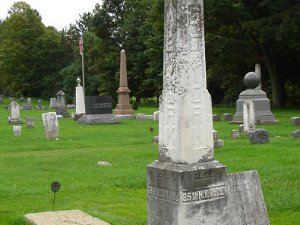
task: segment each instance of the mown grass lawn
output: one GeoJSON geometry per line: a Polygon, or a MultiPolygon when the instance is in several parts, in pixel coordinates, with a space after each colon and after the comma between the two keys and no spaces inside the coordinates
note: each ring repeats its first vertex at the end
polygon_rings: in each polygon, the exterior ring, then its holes
{"type": "MultiPolygon", "coordinates": [[[[8,111],[0,104],[0,225],[24,224],[22,217],[25,213],[47,211],[51,210],[53,194],[50,190],[50,183],[58,180],[62,186],[56,197],[55,210],[79,209],[89,214],[102,219],[113,225],[147,225],[146,204],[146,166],[158,158],[157,145],[152,144],[152,137],[158,134],[158,124],[150,120],[143,122],[132,120],[125,120],[116,125],[80,125],[69,118],[60,120],[59,124],[61,136],[59,140],[45,140],[41,117],[42,111],[21,111],[22,120],[25,121],[25,116],[35,116],[35,128],[28,129],[22,124],[22,134],[19,138],[12,135],[12,126],[7,123],[8,111]],[[98,166],[99,161],[111,162],[112,166],[98,166]],[[155,131],[150,131],[151,126],[155,131]]],[[[289,133],[298,128],[290,125],[290,116],[300,116],[300,110],[277,110],[274,115],[281,121],[278,125],[263,125],[270,133],[270,143],[263,145],[250,145],[246,137],[242,137],[237,140],[231,140],[230,133],[232,129],[237,129],[237,125],[222,121],[214,123],[214,127],[225,142],[225,148],[215,150],[215,158],[227,166],[230,173],[248,170],[258,170],[270,220],[272,225],[296,225],[300,223],[300,139],[293,139],[289,133]]],[[[138,112],[152,113],[158,109],[150,107],[140,107],[138,112]]],[[[234,112],[234,109],[220,108],[215,108],[214,113],[234,112]]]]}

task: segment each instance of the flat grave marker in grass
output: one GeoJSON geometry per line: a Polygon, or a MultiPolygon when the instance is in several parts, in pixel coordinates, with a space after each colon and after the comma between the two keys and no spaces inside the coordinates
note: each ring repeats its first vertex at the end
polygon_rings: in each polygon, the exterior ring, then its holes
{"type": "Polygon", "coordinates": [[[66,211],[58,211],[48,212],[36,213],[32,213],[25,215],[25,218],[30,222],[35,225],[75,225],[73,224],[80,225],[109,225],[109,224],[101,220],[91,216],[79,210],[68,210],[66,211]]]}

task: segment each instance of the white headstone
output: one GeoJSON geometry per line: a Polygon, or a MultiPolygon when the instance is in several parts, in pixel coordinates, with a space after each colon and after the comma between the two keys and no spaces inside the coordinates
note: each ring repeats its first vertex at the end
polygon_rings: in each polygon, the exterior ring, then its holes
{"type": "Polygon", "coordinates": [[[10,113],[9,122],[12,123],[19,123],[20,121],[20,108],[18,103],[14,101],[13,100],[10,104],[10,113]]]}
{"type": "Polygon", "coordinates": [[[59,137],[59,130],[57,117],[56,112],[47,112],[49,113],[44,113],[43,112],[42,117],[45,133],[46,140],[47,139],[55,139],[59,137]]]}
{"type": "Polygon", "coordinates": [[[255,128],[255,114],[254,105],[252,101],[250,100],[245,100],[243,106],[243,116],[244,132],[248,133],[249,132],[253,131],[255,128]]]}
{"type": "Polygon", "coordinates": [[[80,83],[80,78],[78,77],[76,81],[77,81],[76,94],[76,113],[74,114],[85,114],[85,101],[84,92],[83,88],[80,83]]]}
{"type": "Polygon", "coordinates": [[[23,127],[15,125],[13,127],[13,132],[14,136],[20,136],[21,134],[21,128],[23,127]]]}
{"type": "Polygon", "coordinates": [[[212,106],[210,94],[208,93],[206,81],[206,69],[203,15],[203,2],[186,0],[184,1],[173,1],[169,0],[165,2],[165,39],[164,52],[163,87],[162,98],[160,102],[159,129],[159,143],[160,161],[167,161],[177,163],[193,163],[209,161],[213,160],[213,133],[212,106]]]}

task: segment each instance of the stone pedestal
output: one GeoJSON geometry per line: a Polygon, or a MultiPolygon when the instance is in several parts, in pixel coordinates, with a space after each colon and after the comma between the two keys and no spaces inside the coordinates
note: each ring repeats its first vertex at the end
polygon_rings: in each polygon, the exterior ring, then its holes
{"type": "Polygon", "coordinates": [[[241,225],[245,224],[254,225],[269,225],[269,223],[257,173],[256,171],[249,171],[237,174],[227,175],[225,166],[216,161],[186,165],[154,161],[148,168],[148,225],[241,225]]]}
{"type": "Polygon", "coordinates": [[[222,216],[227,203],[225,186],[226,176],[225,166],[216,161],[204,163],[185,165],[154,161],[148,168],[148,225],[161,225],[165,224],[172,225],[196,225],[204,224],[215,225],[220,220],[225,220],[219,217],[222,216]]]}
{"type": "Polygon", "coordinates": [[[118,97],[118,103],[115,110],[115,114],[118,115],[130,115],[134,114],[134,112],[130,103],[129,99],[129,95],[130,91],[128,87],[127,75],[126,60],[126,55],[125,50],[122,50],[120,54],[120,85],[118,91],[117,89],[118,97]]]}
{"type": "Polygon", "coordinates": [[[245,101],[249,100],[253,102],[254,106],[255,114],[255,120],[261,124],[274,124],[278,123],[270,109],[270,101],[267,97],[266,93],[263,91],[259,89],[254,89],[260,86],[260,76],[253,72],[252,72],[245,74],[244,82],[247,88],[248,89],[240,93],[239,98],[236,103],[236,112],[233,117],[233,122],[238,123],[242,123],[243,121],[243,106],[245,101]]]}

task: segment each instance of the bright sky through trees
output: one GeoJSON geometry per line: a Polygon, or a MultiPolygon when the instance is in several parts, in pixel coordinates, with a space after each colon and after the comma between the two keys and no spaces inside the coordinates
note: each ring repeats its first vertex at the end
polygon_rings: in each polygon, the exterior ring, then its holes
{"type": "MultiPolygon", "coordinates": [[[[47,26],[53,26],[60,30],[65,27],[68,27],[70,23],[75,23],[79,18],[79,14],[83,14],[85,12],[91,12],[95,7],[95,3],[101,4],[102,0],[43,0],[22,0],[29,4],[32,8],[37,10],[40,14],[42,18],[42,22],[47,26]]],[[[0,7],[0,19],[5,19],[10,8],[16,0],[1,0],[0,7]]]]}

